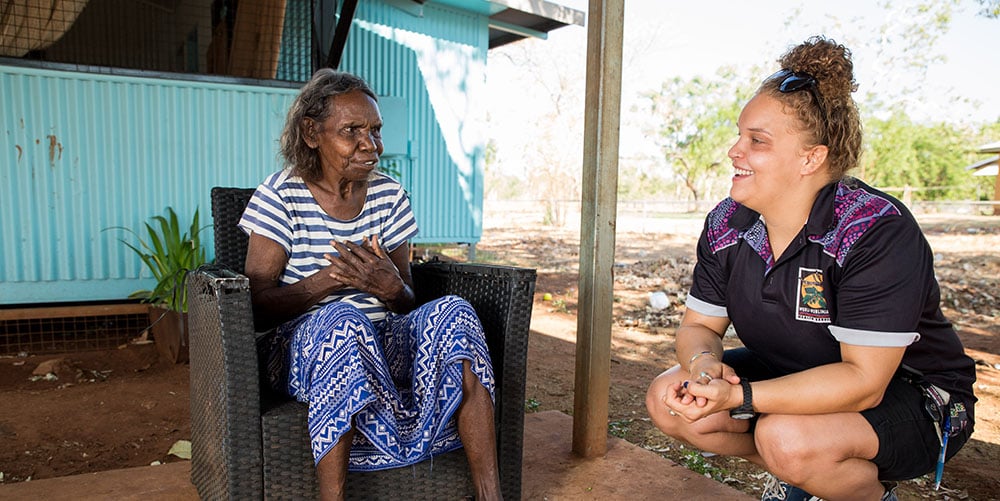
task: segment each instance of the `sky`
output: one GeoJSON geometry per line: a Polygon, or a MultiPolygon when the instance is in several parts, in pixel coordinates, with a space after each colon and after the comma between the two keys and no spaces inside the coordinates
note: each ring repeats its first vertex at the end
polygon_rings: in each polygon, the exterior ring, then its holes
{"type": "MultiPolygon", "coordinates": [[[[691,2],[663,0],[625,0],[626,52],[633,29],[643,39],[643,70],[627,76],[652,85],[668,76],[710,75],[721,65],[763,64],[772,62],[788,47],[816,34],[824,34],[853,49],[860,94],[872,89],[873,80],[882,80],[873,66],[904,49],[891,33],[881,43],[873,36],[880,27],[906,16],[918,2],[911,0],[897,0],[891,9],[882,8],[875,0],[843,0],[839,2],[807,2],[799,0],[778,0],[691,2]],[[797,8],[802,12],[793,25],[785,26],[786,21],[797,8]],[[881,57],[874,52],[881,46],[888,54],[881,57]]],[[[947,60],[929,65],[926,76],[923,99],[914,99],[914,114],[932,116],[943,113],[956,120],[993,121],[1000,119],[1000,19],[990,19],[977,15],[980,5],[974,0],[963,0],[955,12],[950,30],[939,38],[933,49],[947,60]],[[942,98],[959,95],[979,102],[955,108],[942,98]]],[[[567,27],[551,32],[550,39],[565,37],[586,40],[586,28],[567,27]]],[[[587,0],[554,0],[558,3],[587,12],[587,0]]],[[[911,73],[911,83],[921,77],[911,73]]]]}
{"type": "MultiPolygon", "coordinates": [[[[920,121],[946,121],[971,125],[1000,121],[1000,20],[976,15],[981,7],[976,0],[964,0],[954,9],[950,29],[939,36],[931,47],[922,49],[905,43],[904,30],[910,33],[926,26],[915,11],[916,0],[896,0],[890,8],[874,0],[842,0],[838,2],[808,2],[800,0],[776,0],[692,2],[668,0],[625,0],[624,52],[623,57],[621,157],[639,156],[651,146],[639,127],[629,124],[628,110],[640,101],[639,93],[658,89],[661,83],[674,77],[713,76],[720,66],[733,66],[748,73],[753,65],[763,65],[770,72],[778,69],[776,61],[784,51],[813,35],[822,34],[851,48],[859,90],[854,97],[863,105],[861,97],[871,93],[891,102],[902,103],[910,118],[920,121]],[[928,54],[942,57],[942,61],[930,62],[922,72],[901,63],[928,54]],[[880,36],[883,25],[891,28],[880,36]]],[[[533,75],[499,57],[495,48],[488,58],[486,83],[490,97],[490,133],[498,142],[501,164],[527,163],[521,156],[538,137],[525,137],[523,122],[553,103],[537,82],[545,77],[533,75]]],[[[578,68],[575,78],[585,80],[586,27],[570,26],[552,31],[542,43],[556,48],[564,61],[553,61],[550,66],[566,65],[578,68]]],[[[588,0],[549,0],[587,12],[588,0]]]]}

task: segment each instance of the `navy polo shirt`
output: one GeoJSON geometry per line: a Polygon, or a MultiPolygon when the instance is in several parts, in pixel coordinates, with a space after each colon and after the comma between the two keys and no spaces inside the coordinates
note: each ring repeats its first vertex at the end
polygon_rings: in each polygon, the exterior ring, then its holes
{"type": "Polygon", "coordinates": [[[822,188],[806,224],[778,260],[774,258],[761,215],[727,198],[709,212],[697,249],[698,260],[686,307],[705,315],[729,318],[743,344],[776,371],[785,374],[840,361],[840,344],[906,348],[902,363],[923,372],[929,381],[969,403],[976,401],[971,388],[975,378],[974,360],[965,355],[962,343],[940,309],[940,290],[933,271],[933,254],[915,219],[899,201],[850,177],[822,188]]]}

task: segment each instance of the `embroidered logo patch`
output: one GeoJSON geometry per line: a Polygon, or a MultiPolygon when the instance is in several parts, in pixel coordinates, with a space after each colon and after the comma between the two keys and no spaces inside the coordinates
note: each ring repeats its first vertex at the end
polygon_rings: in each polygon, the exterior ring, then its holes
{"type": "Polygon", "coordinates": [[[799,268],[797,289],[798,287],[796,315],[796,320],[818,323],[829,323],[831,318],[824,292],[824,283],[823,270],[817,269],[799,268]]]}

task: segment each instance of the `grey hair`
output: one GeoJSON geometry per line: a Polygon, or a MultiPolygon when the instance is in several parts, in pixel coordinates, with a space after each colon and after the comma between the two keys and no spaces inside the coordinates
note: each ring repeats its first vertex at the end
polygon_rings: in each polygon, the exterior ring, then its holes
{"type": "Polygon", "coordinates": [[[331,110],[329,104],[330,98],[354,91],[362,91],[377,102],[377,96],[367,83],[362,78],[350,73],[337,71],[329,68],[322,68],[304,85],[289,109],[280,139],[280,153],[284,160],[286,167],[292,168],[292,174],[297,175],[308,181],[315,181],[321,177],[322,167],[318,152],[306,143],[304,127],[305,119],[311,119],[317,123],[322,123],[330,116],[331,110]]]}

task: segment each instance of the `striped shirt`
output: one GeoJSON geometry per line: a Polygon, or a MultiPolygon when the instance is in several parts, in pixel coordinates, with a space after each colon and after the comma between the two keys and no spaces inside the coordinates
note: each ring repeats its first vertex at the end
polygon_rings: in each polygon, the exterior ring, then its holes
{"type": "MultiPolygon", "coordinates": [[[[276,242],[284,248],[288,259],[279,283],[286,285],[295,283],[319,271],[329,265],[323,254],[340,255],[329,241],[349,241],[359,245],[374,234],[383,249],[389,253],[418,234],[418,229],[411,208],[408,195],[399,182],[377,171],[370,176],[364,206],[357,216],[349,220],[336,219],[327,214],[315,200],[302,178],[293,175],[286,169],[271,175],[257,188],[238,225],[249,234],[256,233],[276,242]]],[[[337,290],[312,307],[310,312],[332,301],[345,301],[358,307],[374,322],[385,318],[386,307],[377,297],[353,288],[337,290]]]]}

